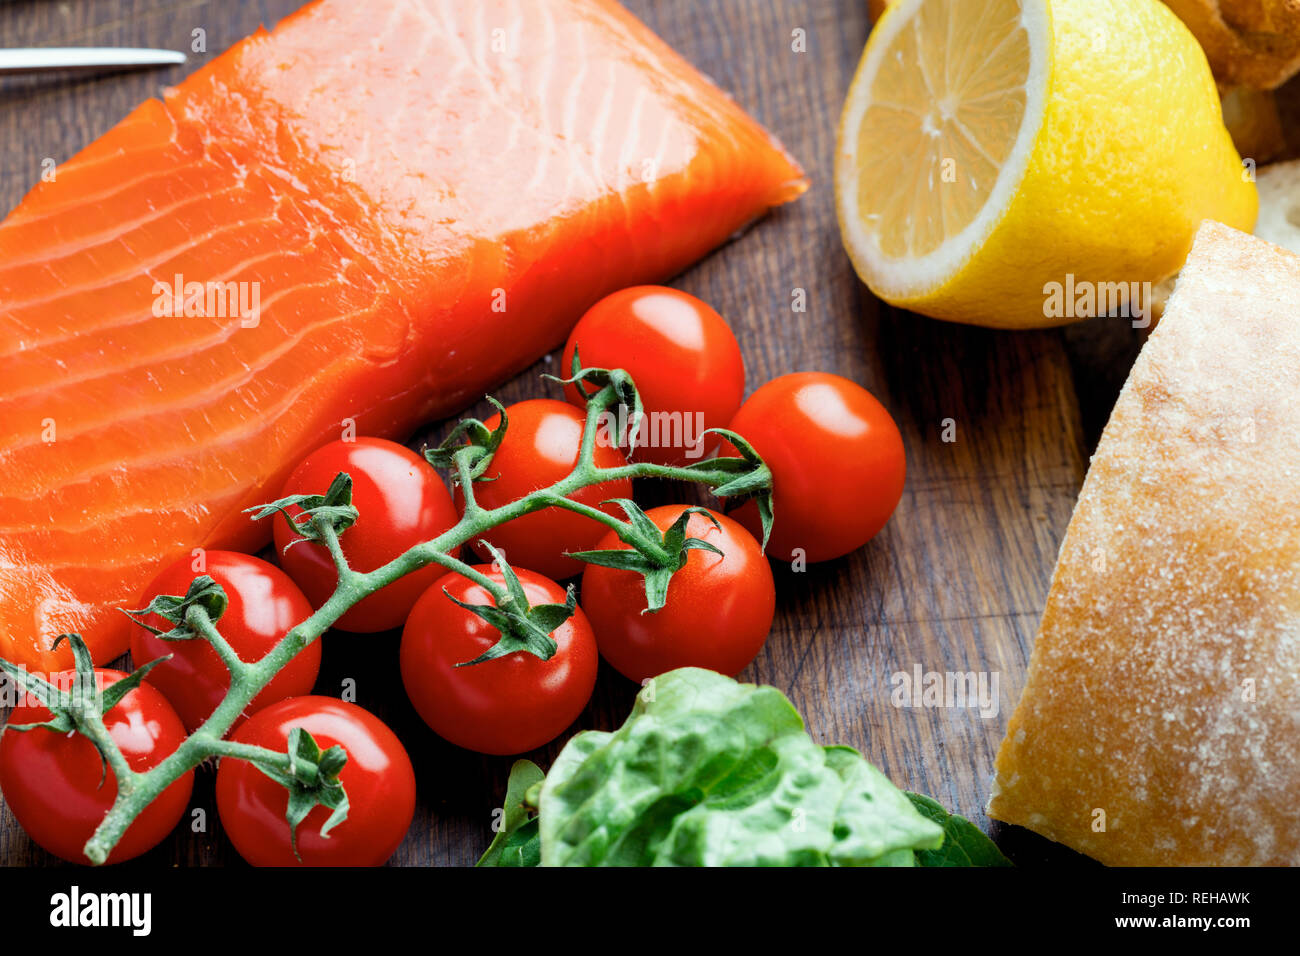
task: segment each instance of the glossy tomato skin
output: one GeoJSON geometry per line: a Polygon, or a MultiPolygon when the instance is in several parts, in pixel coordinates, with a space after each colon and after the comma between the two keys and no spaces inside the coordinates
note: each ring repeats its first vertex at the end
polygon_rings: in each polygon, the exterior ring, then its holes
{"type": "MultiPolygon", "coordinates": [[[[403,632],[400,659],[403,682],[413,705],[432,730],[455,745],[482,753],[501,755],[522,753],[540,747],[561,734],[575,721],[590,699],[597,675],[598,653],[590,624],[580,608],[552,634],[559,648],[548,662],[528,652],[518,652],[463,668],[455,665],[474,660],[499,641],[499,633],[475,614],[455,605],[443,592],[443,588],[463,603],[492,605],[491,595],[477,583],[453,572],[437,582],[420,598],[403,632]]],[[[565,603],[565,588],[527,569],[515,569],[530,605],[565,603]]],[[[489,565],[477,569],[497,581],[504,581],[500,572],[489,565]]]]}
{"type": "MultiPolygon", "coordinates": [[[[808,563],[829,560],[858,549],[885,526],[902,496],[906,470],[904,448],[899,429],[887,410],[864,388],[845,378],[825,372],[790,373],[765,384],[749,396],[729,427],[747,439],[770,467],[773,475],[773,528],[766,552],[776,560],[790,561],[801,548],[808,563]]],[[[751,501],[734,514],[755,535],[761,534],[757,508],[751,501]]],[[[728,443],[723,454],[736,454],[728,443]]]]}
{"type": "MultiPolygon", "coordinates": [[[[536,398],[507,407],[507,433],[484,476],[494,480],[477,482],[474,487],[477,503],[486,508],[501,507],[566,477],[577,463],[585,416],[563,401],[536,398]]],[[[605,531],[605,526],[584,516],[553,507],[512,519],[481,536],[504,553],[511,567],[529,569],[556,580],[580,574],[583,564],[563,553],[590,549],[605,531]]],[[[601,504],[611,498],[631,498],[631,480],[616,480],[589,487],[569,496],[574,500],[621,516],[616,506],[601,504]]],[[[627,463],[620,449],[597,441],[593,458],[600,467],[619,467],[627,463]]],[[[457,507],[464,507],[463,491],[456,488],[457,507]]],[[[494,415],[484,423],[494,429],[501,416],[494,415]]],[[[486,561],[492,556],[475,543],[475,548],[486,561]]]]}
{"type": "MultiPolygon", "coordinates": [[[[723,556],[697,549],[688,551],[686,564],[670,579],[665,607],[648,613],[642,575],[591,564],[584,573],[581,594],[602,656],[622,674],[637,683],[679,667],[702,667],[733,677],[745,668],[760,651],[771,629],[775,607],[775,589],[771,569],[756,540],[743,526],[723,515],[714,513],[720,528],[698,513],[690,517],[686,536],[700,538],[721,549],[723,556]]],[[[654,508],[646,513],[661,531],[668,530],[686,508],[684,504],[654,508]]],[[[628,549],[612,531],[598,545],[598,549],[628,549]]]]}
{"type": "MultiPolygon", "coordinates": [[[[82,850],[117,797],[115,772],[109,767],[101,785],[102,763],[92,743],[81,735],[65,735],[42,729],[24,732],[6,729],[0,739],[0,791],[22,827],[35,843],[68,862],[89,864],[82,850]]],[[[103,717],[106,727],[133,770],[147,771],[171,754],[184,741],[185,729],[173,708],[158,690],[145,682],[129,693],[103,717]]],[[[134,858],[158,845],[181,820],[190,798],[193,782],[192,770],[177,779],[135,819],[109,856],[108,864],[134,858]]],[[[26,695],[8,717],[11,725],[43,722],[52,718],[50,712],[26,695]]],[[[96,669],[97,678],[107,688],[127,675],[118,670],[96,669]]],[[[63,688],[71,687],[72,671],[51,675],[50,681],[63,688]]]]}
{"type": "MultiPolygon", "coordinates": [[[[156,595],[184,595],[194,577],[205,573],[224,588],[230,602],[216,627],[242,660],[254,663],[272,649],[290,629],[311,615],[312,607],[295,583],[280,569],[257,558],[233,552],[209,551],[204,554],[204,569],[196,572],[189,557],[166,568],[143,593],[138,607],[146,607],[156,595]]],[[[175,708],[187,730],[194,731],[222,701],[229,687],[229,671],[209,643],[203,640],[165,641],[139,626],[133,630],[131,646],[133,663],[138,667],[159,657],[172,656],[152,669],[145,680],[162,691],[175,708]]],[[[321,650],[319,639],[298,653],[251,702],[244,716],[285,697],[309,694],[319,673],[321,650]]],[[[168,629],[175,626],[155,614],[143,619],[156,628],[168,629]]]]}
{"type": "MultiPolygon", "coordinates": [[[[347,471],[353,480],[353,501],[360,515],[339,541],[352,569],[366,573],[384,565],[417,544],[430,540],[452,527],[458,519],[451,497],[437,472],[420,456],[395,442],[364,436],[353,441],[334,441],[308,456],[290,475],[281,495],[323,494],[339,472],[347,471]]],[[[333,626],[348,632],[371,633],[400,627],[415,602],[441,571],[432,566],[413,572],[357,603],[333,626]]],[[[301,540],[281,515],[274,518],[274,537],[283,567],[315,607],[320,607],[336,589],[336,572],[325,546],[301,540]],[[293,540],[301,541],[285,552],[285,547],[293,540]]]]}
{"type": "Polygon", "coordinates": [[[226,758],[219,764],[216,783],[217,806],[222,826],[241,856],[254,866],[379,866],[392,856],[410,827],[415,807],[415,778],[410,760],[400,741],[384,723],[361,707],[334,698],[309,696],[282,700],[252,715],[233,736],[234,741],[285,751],[290,731],[298,726],[310,733],[322,750],[337,744],[347,750],[348,760],[339,776],[349,799],[348,817],[322,838],[320,830],[332,811],[317,805],[297,827],[297,844],[301,862],[294,854],[286,818],[288,791],[246,761],[226,758]]]}
{"type": "MultiPolygon", "coordinates": [[[[562,374],[570,376],[575,348],[584,367],[624,369],[632,375],[648,416],[661,416],[641,433],[646,444],[637,447],[631,458],[667,465],[684,465],[714,453],[720,444],[717,436],[703,436],[703,429],[725,427],[740,406],[745,384],[743,360],[738,342],[725,320],[713,308],[690,294],[664,286],[637,286],[618,291],[597,302],[577,323],[564,348],[562,374]]],[[[586,404],[575,384],[566,386],[566,398],[580,409],[586,404]]]]}

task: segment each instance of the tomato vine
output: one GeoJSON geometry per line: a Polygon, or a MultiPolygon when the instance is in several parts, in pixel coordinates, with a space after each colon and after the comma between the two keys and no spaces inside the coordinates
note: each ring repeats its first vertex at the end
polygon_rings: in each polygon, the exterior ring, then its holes
{"type": "MultiPolygon", "coordinates": [[[[683,563],[685,550],[702,546],[680,533],[660,534],[631,501],[620,501],[626,520],[570,498],[579,490],[618,479],[663,478],[703,484],[719,497],[756,499],[763,521],[764,541],[771,527],[771,473],[747,441],[724,429],[710,429],[730,442],[739,456],[708,459],[681,466],[636,462],[608,468],[594,464],[594,453],[603,415],[616,406],[627,406],[634,426],[644,412],[631,376],[621,370],[575,368],[573,377],[562,381],[591,384],[579,455],[572,472],[557,482],[497,508],[484,508],[474,497],[474,482],[483,476],[509,425],[503,408],[499,425],[492,430],[473,418],[462,420],[442,444],[424,453],[431,466],[449,471],[465,496],[465,513],[454,527],[371,571],[361,572],[349,566],[339,539],[356,520],[349,475],[341,472],[322,494],[293,496],[250,510],[252,521],[282,515],[303,537],[326,548],[338,573],[335,591],[312,615],[291,628],[267,654],[252,663],[242,660],[219,631],[227,596],[210,577],[196,576],[186,595],[162,595],[131,617],[153,613],[175,625],[169,630],[149,628],[164,640],[207,640],[230,672],[230,688],[217,708],[167,757],[147,771],[133,771],[106,728],[103,716],[160,661],[151,662],[105,690],[96,687],[90,653],[79,634],[62,635],[72,646],[77,678],[67,690],[0,658],[0,668],[54,715],[50,722],[8,727],[16,733],[43,727],[78,733],[90,740],[117,781],[117,798],[83,850],[92,863],[103,864],[135,818],[176,780],[210,757],[248,760],[290,792],[287,817],[292,830],[316,804],[331,808],[330,827],[346,818],[348,800],[338,779],[348,755],[338,746],[322,751],[305,730],[292,735],[286,752],[225,740],[225,736],[258,693],[292,660],[358,602],[404,576],[432,564],[472,579],[491,595],[497,606],[476,611],[502,633],[501,643],[481,659],[517,651],[547,657],[555,646],[549,635],[572,611],[572,603],[529,608],[502,555],[496,555],[506,583],[500,583],[452,555],[462,546],[507,521],[549,507],[568,509],[606,525],[638,555],[652,607],[660,606],[669,575],[683,563]]],[[[605,552],[586,555],[597,563],[611,560],[605,552]]]]}

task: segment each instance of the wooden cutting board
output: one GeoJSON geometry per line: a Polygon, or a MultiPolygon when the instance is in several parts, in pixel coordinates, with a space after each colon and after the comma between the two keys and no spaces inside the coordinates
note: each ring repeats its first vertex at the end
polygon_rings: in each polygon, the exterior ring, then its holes
{"type": "MultiPolygon", "coordinates": [[[[742,679],[773,684],[792,697],[817,741],[855,746],[904,788],[922,791],[989,829],[984,811],[996,748],[1019,694],[1055,558],[1092,448],[1138,345],[1125,322],[1103,320],[1065,331],[1002,333],[941,323],[883,306],[858,282],[840,245],[833,209],[831,170],[837,112],[869,30],[864,0],[627,0],[631,9],[773,131],[811,172],[812,190],[673,281],[714,305],[730,321],[742,344],[750,389],[784,372],[816,369],[837,372],[867,386],[896,417],[907,447],[908,482],[901,504],[887,529],[857,554],[798,573],[778,567],[778,617],[766,648],[742,679]],[[894,707],[895,674],[920,672],[981,672],[998,681],[997,713],[984,716],[974,709],[894,707]]],[[[61,162],[116,123],[128,111],[264,23],[271,24],[297,7],[298,0],[128,0],[89,3],[20,1],[0,5],[0,33],[5,45],[106,45],[205,48],[181,68],[89,78],[23,77],[0,82],[0,207],[8,211],[41,175],[43,160],[61,162]]],[[[471,864],[487,845],[511,761],[463,752],[436,739],[407,704],[397,669],[397,635],[328,635],[318,693],[338,694],[346,679],[356,681],[357,702],[390,723],[411,752],[418,776],[419,805],[413,827],[393,864],[471,864]]],[[[211,768],[200,770],[193,806],[203,810],[203,828],[182,826],[164,844],[132,866],[239,863],[215,814],[211,768]]],[[[611,729],[628,714],[636,687],[604,667],[595,695],[578,728],[611,729]]],[[[0,808],[0,865],[58,863],[28,840],[5,806],[0,808]]],[[[1022,863],[1073,859],[1073,855],[1020,830],[997,827],[994,835],[1022,863]]],[[[495,392],[506,402],[548,394],[541,364],[495,392]]],[[[671,500],[681,489],[641,489],[652,504],[671,500]]],[[[440,437],[450,425],[440,421],[412,441],[440,437]]],[[[533,755],[545,768],[559,748],[533,755]]]]}

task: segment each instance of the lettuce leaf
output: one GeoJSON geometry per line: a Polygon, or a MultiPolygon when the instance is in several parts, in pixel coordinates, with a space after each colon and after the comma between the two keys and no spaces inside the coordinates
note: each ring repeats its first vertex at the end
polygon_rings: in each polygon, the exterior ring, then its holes
{"type": "Polygon", "coordinates": [[[908,792],[907,796],[920,813],[943,827],[945,837],[943,845],[937,849],[920,851],[916,854],[917,865],[927,867],[1010,867],[1014,865],[1002,853],[995,843],[974,824],[962,816],[950,813],[938,802],[927,796],[908,792]]]}
{"type": "Polygon", "coordinates": [[[475,866],[490,867],[532,867],[540,864],[540,840],[538,817],[525,802],[525,795],[529,789],[543,781],[543,771],[533,762],[519,759],[512,767],[507,786],[507,792],[503,808],[502,826],[485,853],[475,866]]]}
{"type": "Polygon", "coordinates": [[[924,816],[885,776],[849,747],[820,747],[809,737],[794,706],[775,688],[742,684],[710,671],[687,668],[661,675],[639,694],[632,714],[617,732],[580,732],[564,747],[541,788],[538,818],[542,865],[617,866],[675,865],[684,866],[839,866],[914,865],[914,851],[936,850],[943,842],[944,828],[924,816]]]}

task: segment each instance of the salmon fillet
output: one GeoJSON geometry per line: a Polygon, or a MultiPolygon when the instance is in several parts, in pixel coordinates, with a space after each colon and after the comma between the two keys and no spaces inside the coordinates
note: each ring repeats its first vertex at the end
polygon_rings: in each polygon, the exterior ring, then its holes
{"type": "Polygon", "coordinates": [[[605,0],[322,0],[240,43],[159,100],[148,101],[32,191],[0,227],[0,655],[42,672],[71,665],[65,648],[49,650],[58,633],[80,631],[100,664],[126,651],[129,624],[114,607],[134,607],[157,569],[198,547],[255,550],[269,540],[269,527],[240,512],[275,495],[289,468],[352,420],[358,432],[402,438],[426,420],[455,412],[559,343],[583,309],[610,290],[674,275],[773,205],[792,200],[808,186],[800,168],[760,126],[621,7],[605,0]]]}

